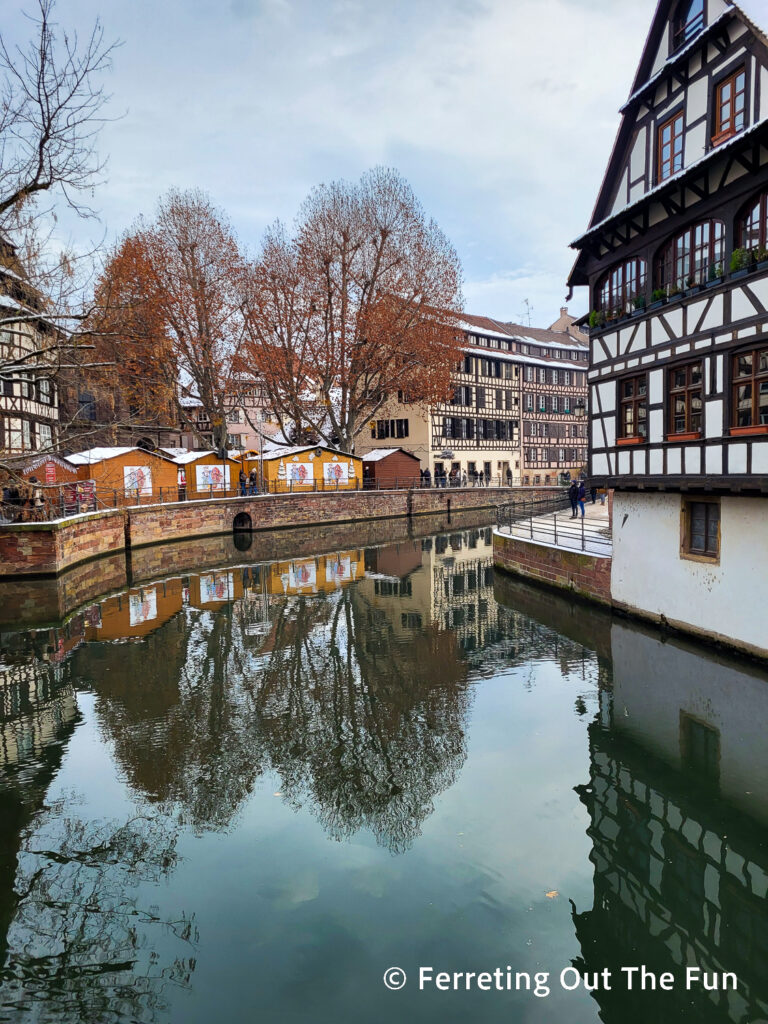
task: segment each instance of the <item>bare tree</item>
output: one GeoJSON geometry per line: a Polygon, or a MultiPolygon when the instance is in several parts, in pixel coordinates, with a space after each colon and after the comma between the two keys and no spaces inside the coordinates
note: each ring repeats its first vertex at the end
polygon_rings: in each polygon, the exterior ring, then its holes
{"type": "Polygon", "coordinates": [[[251,266],[245,292],[247,343],[244,350],[244,364],[257,370],[285,433],[287,426],[309,430],[329,443],[354,451],[355,440],[384,402],[399,391],[413,401],[435,402],[449,397],[451,371],[460,358],[456,323],[462,307],[460,263],[454,249],[434,221],[427,219],[407,182],[393,169],[375,168],[354,185],[340,181],[316,188],[302,206],[293,238],[278,224],[267,233],[259,259],[251,266]]]}
{"type": "Polygon", "coordinates": [[[93,212],[82,200],[83,194],[95,185],[103,168],[95,148],[96,139],[103,120],[103,108],[108,98],[103,89],[102,78],[111,65],[111,57],[116,44],[105,44],[102,25],[98,20],[82,44],[76,33],[58,33],[52,18],[55,0],[37,0],[38,14],[30,19],[36,27],[36,35],[25,48],[9,46],[0,35],[0,69],[3,75],[0,109],[0,234],[10,233],[17,225],[18,213],[32,200],[44,194],[58,191],[68,205],[81,215],[89,215],[93,212]]]}

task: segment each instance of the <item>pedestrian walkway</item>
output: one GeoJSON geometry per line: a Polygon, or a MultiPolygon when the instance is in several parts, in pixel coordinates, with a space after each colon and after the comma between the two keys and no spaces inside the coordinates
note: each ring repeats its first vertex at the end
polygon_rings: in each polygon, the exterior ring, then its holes
{"type": "Polygon", "coordinates": [[[569,507],[560,511],[526,518],[498,528],[500,534],[545,545],[609,557],[612,555],[612,540],[608,516],[608,505],[594,504],[587,500],[584,517],[573,518],[569,507]]]}

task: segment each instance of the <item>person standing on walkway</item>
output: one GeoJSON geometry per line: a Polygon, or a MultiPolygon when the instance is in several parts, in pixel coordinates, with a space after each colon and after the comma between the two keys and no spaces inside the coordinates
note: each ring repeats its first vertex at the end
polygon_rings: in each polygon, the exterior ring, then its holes
{"type": "Polygon", "coordinates": [[[253,496],[258,495],[258,476],[257,472],[255,468],[252,468],[249,474],[249,494],[253,496]]]}
{"type": "Polygon", "coordinates": [[[575,480],[571,482],[568,492],[568,495],[572,511],[571,518],[576,518],[577,514],[577,504],[579,488],[579,485],[575,480]]]}
{"type": "Polygon", "coordinates": [[[247,492],[247,478],[245,473],[242,468],[239,473],[239,492],[241,496],[246,496],[247,492]]]}
{"type": "Polygon", "coordinates": [[[583,480],[578,485],[577,501],[581,514],[582,520],[585,515],[585,510],[586,488],[583,480]]]}

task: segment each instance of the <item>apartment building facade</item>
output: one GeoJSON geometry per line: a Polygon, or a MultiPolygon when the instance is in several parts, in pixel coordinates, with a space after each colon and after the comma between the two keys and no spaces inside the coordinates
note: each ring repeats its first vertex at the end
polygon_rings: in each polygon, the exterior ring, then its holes
{"type": "Polygon", "coordinates": [[[574,320],[561,312],[561,319],[547,331],[465,314],[461,320],[463,358],[452,374],[453,393],[448,401],[432,406],[410,402],[404,391],[387,403],[358,441],[355,452],[360,455],[389,444],[406,448],[419,458],[423,470],[428,468],[432,479],[446,477],[482,483],[554,484],[578,474],[586,463],[586,419],[580,420],[585,411],[588,348],[586,337],[572,325],[574,320]]]}

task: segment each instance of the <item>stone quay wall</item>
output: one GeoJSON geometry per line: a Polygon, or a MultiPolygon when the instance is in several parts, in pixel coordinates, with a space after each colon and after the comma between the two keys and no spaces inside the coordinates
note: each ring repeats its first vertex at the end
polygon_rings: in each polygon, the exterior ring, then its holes
{"type": "Polygon", "coordinates": [[[508,536],[495,531],[493,541],[494,565],[506,571],[550,587],[554,587],[605,605],[611,605],[611,558],[567,549],[549,546],[508,536]]]}
{"type": "Polygon", "coordinates": [[[559,492],[560,488],[472,488],[464,488],[298,493],[204,500],[112,509],[45,523],[0,524],[0,578],[55,575],[81,563],[127,549],[132,551],[154,545],[231,533],[237,516],[246,513],[253,531],[261,533],[304,527],[313,529],[320,542],[335,526],[422,516],[447,516],[475,510],[492,509],[511,500],[547,497],[559,492]]]}
{"type": "Polygon", "coordinates": [[[117,509],[78,515],[64,520],[7,524],[0,526],[0,577],[23,575],[48,575],[57,574],[75,565],[103,556],[123,551],[126,545],[126,523],[123,510],[117,509]]]}

